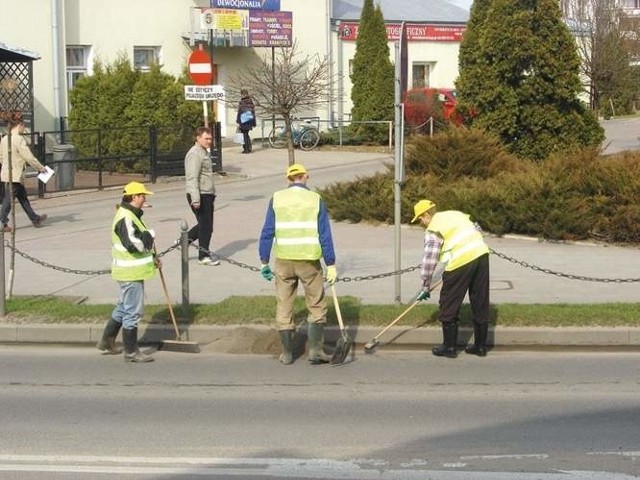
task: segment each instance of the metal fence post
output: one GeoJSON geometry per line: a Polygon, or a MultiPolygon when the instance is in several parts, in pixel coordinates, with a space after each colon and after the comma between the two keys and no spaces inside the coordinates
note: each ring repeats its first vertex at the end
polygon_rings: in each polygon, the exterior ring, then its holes
{"type": "Polygon", "coordinates": [[[150,179],[152,183],[156,183],[157,179],[157,151],[158,153],[157,142],[158,138],[156,126],[149,126],[149,138],[150,160],[150,179]]]}
{"type": "MultiPolygon", "coordinates": [[[[44,134],[39,132],[36,132],[34,137],[36,142],[36,155],[39,161],[43,166],[47,164],[46,159],[46,138],[44,134]]],[[[37,182],[38,186],[38,197],[43,198],[46,191],[46,184],[42,182],[37,182]]]]}

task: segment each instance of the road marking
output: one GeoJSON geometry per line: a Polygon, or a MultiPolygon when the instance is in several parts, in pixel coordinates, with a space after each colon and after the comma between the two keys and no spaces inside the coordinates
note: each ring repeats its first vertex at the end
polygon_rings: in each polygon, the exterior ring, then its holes
{"type": "Polygon", "coordinates": [[[504,455],[485,455],[463,456],[459,457],[463,460],[480,459],[492,460],[501,459],[523,459],[528,458],[545,459],[549,458],[549,454],[506,454],[504,455]]]}
{"type": "Polygon", "coordinates": [[[176,458],[118,457],[47,455],[0,455],[0,470],[5,472],[76,473],[168,476],[172,478],[180,478],[184,476],[200,476],[212,478],[224,478],[265,476],[271,478],[283,478],[341,480],[423,480],[427,478],[442,480],[636,480],[636,476],[606,472],[580,471],[557,471],[552,473],[500,472],[483,471],[479,472],[468,471],[375,469],[363,468],[352,460],[343,461],[327,459],[258,458],[217,458],[195,457],[176,458]]]}

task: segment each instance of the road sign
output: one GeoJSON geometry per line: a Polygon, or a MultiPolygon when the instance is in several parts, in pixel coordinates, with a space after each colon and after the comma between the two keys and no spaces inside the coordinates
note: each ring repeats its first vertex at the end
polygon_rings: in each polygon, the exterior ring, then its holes
{"type": "Polygon", "coordinates": [[[225,93],[223,85],[185,85],[184,88],[185,96],[185,100],[191,100],[210,101],[214,100],[225,101],[225,93]]]}
{"type": "Polygon", "coordinates": [[[191,79],[196,85],[211,85],[213,82],[213,74],[210,56],[203,50],[194,50],[189,57],[188,62],[188,72],[191,79]]]}

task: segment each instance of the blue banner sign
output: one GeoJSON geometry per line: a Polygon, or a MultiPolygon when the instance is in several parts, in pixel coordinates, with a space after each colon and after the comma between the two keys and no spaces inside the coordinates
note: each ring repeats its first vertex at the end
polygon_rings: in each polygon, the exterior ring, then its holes
{"type": "Polygon", "coordinates": [[[256,10],[279,11],[280,9],[280,0],[210,0],[210,5],[212,8],[256,10]]]}

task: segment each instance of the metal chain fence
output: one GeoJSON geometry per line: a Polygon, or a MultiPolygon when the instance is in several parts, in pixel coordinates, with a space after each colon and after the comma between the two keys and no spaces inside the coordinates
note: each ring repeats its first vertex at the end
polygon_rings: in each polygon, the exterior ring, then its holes
{"type": "MultiPolygon", "coordinates": [[[[531,269],[538,272],[546,274],[574,280],[591,282],[610,283],[635,283],[640,282],[640,278],[612,278],[592,277],[572,274],[556,271],[529,263],[509,256],[491,248],[491,253],[497,257],[525,268],[531,269]]],[[[13,246],[7,241],[5,241],[5,247],[7,247],[23,258],[41,266],[60,272],[81,275],[103,275],[112,273],[110,269],[102,270],[84,270],[68,268],[55,265],[38,259],[24,252],[13,246]]],[[[340,277],[335,281],[347,283],[352,282],[370,281],[412,272],[420,268],[420,264],[407,268],[373,275],[369,275],[349,277],[340,277]]],[[[234,266],[254,272],[260,272],[260,268],[215,253],[192,244],[190,246],[209,255],[213,255],[222,261],[234,266]]],[[[180,244],[175,244],[158,253],[157,257],[162,257],[174,250],[180,248],[180,244]]]]}

